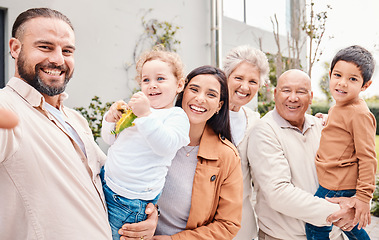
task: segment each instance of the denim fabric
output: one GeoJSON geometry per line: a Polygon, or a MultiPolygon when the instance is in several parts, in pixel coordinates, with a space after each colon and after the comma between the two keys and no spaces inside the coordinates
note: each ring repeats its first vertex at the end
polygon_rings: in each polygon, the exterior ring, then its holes
{"type": "Polygon", "coordinates": [[[142,221],[146,219],[145,209],[148,203],[156,204],[160,196],[160,193],[155,199],[151,200],[129,199],[119,195],[112,191],[106,184],[104,180],[104,173],[103,168],[100,173],[103,185],[103,189],[108,210],[108,218],[112,233],[113,240],[119,240],[120,236],[118,233],[119,229],[126,223],[134,223],[142,221]]]}
{"type": "Polygon", "coordinates": [[[99,177],[100,175],[101,182],[104,187],[105,184],[105,179],[104,178],[105,170],[103,165],[102,168],[100,170],[99,177]]]}
{"type": "MultiPolygon", "coordinates": [[[[329,226],[319,227],[306,223],[305,229],[306,231],[307,239],[310,240],[316,240],[329,239],[329,234],[332,230],[332,226],[329,226]]],[[[321,198],[330,197],[328,198],[337,197],[350,197],[354,196],[356,191],[355,189],[349,190],[341,190],[337,191],[329,190],[321,186],[320,185],[315,195],[316,196],[321,198]]],[[[355,239],[360,240],[364,240],[368,239],[369,240],[370,238],[364,229],[362,227],[359,231],[358,229],[358,225],[357,225],[350,231],[344,231],[344,232],[348,237],[351,240],[355,239]]]]}

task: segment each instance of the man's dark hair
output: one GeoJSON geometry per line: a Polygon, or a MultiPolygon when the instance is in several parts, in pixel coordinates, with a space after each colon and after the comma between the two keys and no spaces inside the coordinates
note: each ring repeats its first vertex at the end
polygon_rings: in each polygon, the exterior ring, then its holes
{"type": "Polygon", "coordinates": [[[363,78],[363,84],[362,86],[366,84],[371,78],[373,74],[375,66],[375,61],[371,53],[361,46],[355,45],[339,50],[333,59],[331,65],[331,72],[332,72],[335,66],[338,61],[344,61],[355,64],[359,69],[363,78]]]}
{"type": "Polygon", "coordinates": [[[74,29],[71,21],[68,19],[69,18],[60,12],[49,8],[33,8],[25,11],[19,14],[14,23],[12,29],[12,37],[15,38],[19,38],[21,33],[23,30],[23,25],[28,21],[34,18],[41,17],[50,18],[54,18],[62,20],[68,24],[71,28],[73,31],[74,29]]]}

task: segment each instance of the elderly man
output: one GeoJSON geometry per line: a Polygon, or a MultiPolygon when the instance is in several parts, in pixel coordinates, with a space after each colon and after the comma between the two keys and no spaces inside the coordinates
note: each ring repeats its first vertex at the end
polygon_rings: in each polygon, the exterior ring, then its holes
{"type": "MultiPolygon", "coordinates": [[[[259,229],[259,240],[266,240],[281,239],[302,240],[306,239],[305,228],[305,221],[320,226],[327,225],[327,217],[335,212],[347,214],[351,218],[339,221],[351,221],[353,210],[348,208],[341,210],[339,205],[313,196],[318,186],[318,181],[314,160],[319,144],[322,126],[320,120],[305,113],[312,101],[311,81],[308,75],[299,70],[289,70],[281,75],[274,93],[275,99],[275,109],[264,116],[256,125],[251,134],[248,153],[249,161],[252,166],[252,172],[254,187],[257,192],[256,212],[258,217],[259,229]]],[[[340,231],[336,229],[331,236],[331,239],[342,238],[340,231]]]]}
{"type": "MultiPolygon", "coordinates": [[[[107,214],[99,172],[105,160],[105,156],[94,141],[86,120],[75,111],[64,106],[63,102],[67,97],[64,90],[74,71],[75,36],[71,21],[60,12],[46,8],[26,10],[18,16],[12,28],[12,37],[9,42],[10,52],[15,61],[15,73],[5,88],[0,90],[0,108],[10,109],[18,114],[19,124],[12,129],[0,129],[0,239],[22,240],[27,239],[70,239],[74,240],[93,239],[104,240],[112,238],[107,218],[107,214]]],[[[138,239],[142,236],[152,237],[153,230],[136,229],[137,232],[130,232],[127,239],[138,239]]],[[[156,215],[155,210],[150,224],[156,225],[156,215]]],[[[134,228],[129,225],[129,231],[134,228]]]]}

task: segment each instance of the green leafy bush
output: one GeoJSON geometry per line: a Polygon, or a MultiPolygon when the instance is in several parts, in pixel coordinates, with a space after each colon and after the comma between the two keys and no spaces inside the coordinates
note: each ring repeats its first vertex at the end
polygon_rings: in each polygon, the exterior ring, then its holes
{"type": "Polygon", "coordinates": [[[101,137],[102,120],[103,116],[112,104],[112,102],[107,102],[103,104],[98,96],[94,96],[91,100],[91,101],[88,107],[75,107],[74,109],[81,113],[83,117],[87,119],[88,123],[93,135],[95,142],[97,138],[101,137]]]}
{"type": "Polygon", "coordinates": [[[261,117],[263,117],[265,114],[273,109],[274,109],[275,105],[275,103],[273,100],[269,102],[258,102],[258,112],[259,112],[261,117]]]}
{"type": "Polygon", "coordinates": [[[379,103],[368,103],[369,108],[371,112],[372,112],[375,117],[377,123],[376,128],[376,134],[379,135],[379,124],[378,126],[379,120],[379,103]]]}
{"type": "Polygon", "coordinates": [[[322,113],[327,114],[329,109],[329,105],[325,103],[326,104],[312,104],[311,107],[311,111],[312,115],[315,115],[317,113],[322,113]]]}
{"type": "Polygon", "coordinates": [[[371,212],[374,216],[379,217],[379,179],[377,179],[376,184],[376,188],[373,195],[372,205],[371,212]]]}

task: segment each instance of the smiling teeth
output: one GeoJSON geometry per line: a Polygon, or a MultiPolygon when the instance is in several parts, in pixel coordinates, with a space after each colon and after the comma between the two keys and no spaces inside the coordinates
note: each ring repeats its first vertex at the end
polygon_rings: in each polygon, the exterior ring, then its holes
{"type": "Polygon", "coordinates": [[[346,92],[341,90],[337,90],[337,92],[342,93],[346,93],[346,92]]]}
{"type": "Polygon", "coordinates": [[[43,71],[48,74],[50,75],[59,76],[61,73],[61,71],[57,70],[52,70],[44,69],[43,71]]]}
{"type": "Polygon", "coordinates": [[[194,106],[190,106],[191,108],[192,109],[196,111],[203,112],[207,111],[206,110],[205,108],[202,108],[194,106]]]}
{"type": "Polygon", "coordinates": [[[246,97],[248,94],[243,94],[239,92],[236,92],[237,95],[242,97],[246,97]]]}

